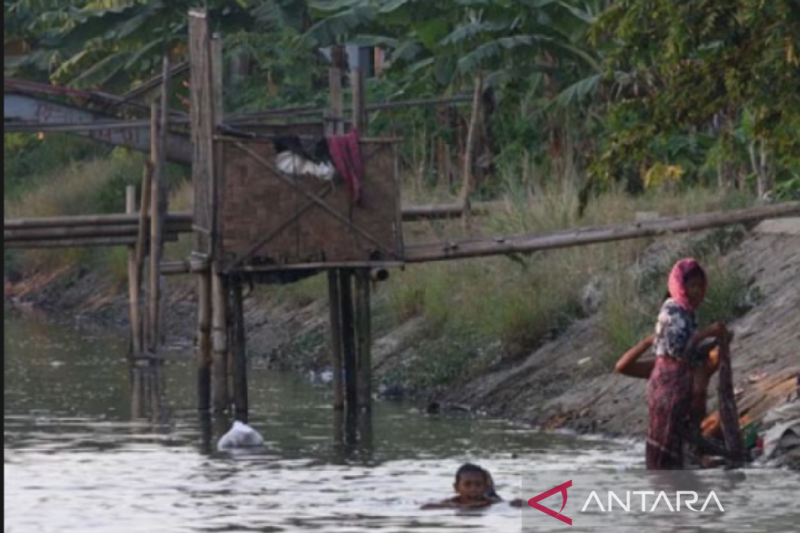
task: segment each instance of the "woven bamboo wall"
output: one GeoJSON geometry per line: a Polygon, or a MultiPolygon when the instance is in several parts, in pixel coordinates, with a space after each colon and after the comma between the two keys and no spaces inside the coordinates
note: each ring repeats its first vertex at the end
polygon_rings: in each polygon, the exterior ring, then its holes
{"type": "MultiPolygon", "coordinates": [[[[400,201],[396,173],[395,145],[385,142],[366,142],[361,145],[364,173],[361,202],[355,206],[345,183],[332,184],[313,177],[306,176],[289,178],[290,182],[283,181],[258,161],[234,145],[227,145],[225,149],[225,168],[220,217],[221,251],[222,266],[225,271],[236,270],[239,266],[330,264],[395,262],[402,258],[402,238],[400,232],[400,201]],[[325,203],[345,220],[340,220],[303,194],[303,189],[321,197],[325,203]]],[[[270,162],[276,161],[272,143],[247,142],[248,147],[270,162]]]]}

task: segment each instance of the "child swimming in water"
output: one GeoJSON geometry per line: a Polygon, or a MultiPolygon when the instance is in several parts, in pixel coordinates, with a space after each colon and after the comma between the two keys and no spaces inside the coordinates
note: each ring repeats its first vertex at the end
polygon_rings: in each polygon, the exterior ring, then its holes
{"type": "MultiPolygon", "coordinates": [[[[450,508],[476,508],[487,507],[503,501],[495,491],[492,478],[488,471],[477,465],[466,463],[460,467],[456,473],[454,487],[457,496],[435,503],[422,505],[422,510],[450,508]]],[[[509,502],[511,506],[522,507],[522,500],[517,499],[509,502]]]]}

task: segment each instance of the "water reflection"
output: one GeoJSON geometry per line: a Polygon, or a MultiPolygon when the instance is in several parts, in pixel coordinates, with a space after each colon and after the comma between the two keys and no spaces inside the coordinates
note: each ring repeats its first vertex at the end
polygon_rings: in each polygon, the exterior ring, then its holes
{"type": "Polygon", "coordinates": [[[160,360],[150,359],[139,359],[132,363],[130,369],[131,415],[132,420],[143,419],[148,419],[154,424],[166,424],[170,418],[166,404],[165,390],[166,382],[162,369],[164,362],[160,360]]]}

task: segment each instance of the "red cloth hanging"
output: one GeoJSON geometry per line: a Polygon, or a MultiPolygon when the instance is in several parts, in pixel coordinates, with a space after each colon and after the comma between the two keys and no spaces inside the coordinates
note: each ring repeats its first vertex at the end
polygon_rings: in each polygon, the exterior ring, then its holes
{"type": "Polygon", "coordinates": [[[351,128],[350,133],[343,135],[331,135],[327,137],[328,146],[332,161],[336,169],[348,185],[349,190],[351,197],[356,204],[360,201],[361,193],[361,183],[363,176],[363,166],[360,151],[359,135],[357,128],[351,128]]]}

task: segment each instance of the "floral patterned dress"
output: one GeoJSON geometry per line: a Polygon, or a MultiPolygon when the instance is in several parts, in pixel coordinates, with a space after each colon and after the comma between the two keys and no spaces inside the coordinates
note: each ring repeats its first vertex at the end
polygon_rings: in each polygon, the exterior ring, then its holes
{"type": "Polygon", "coordinates": [[[646,455],[647,469],[679,469],[684,467],[683,444],[683,430],[689,417],[692,405],[693,382],[692,367],[701,362],[696,351],[688,349],[690,340],[697,330],[697,320],[696,313],[686,309],[672,299],[667,299],[662,306],[657,321],[653,349],[656,356],[656,364],[648,382],[647,398],[649,413],[649,422],[646,455]]]}

